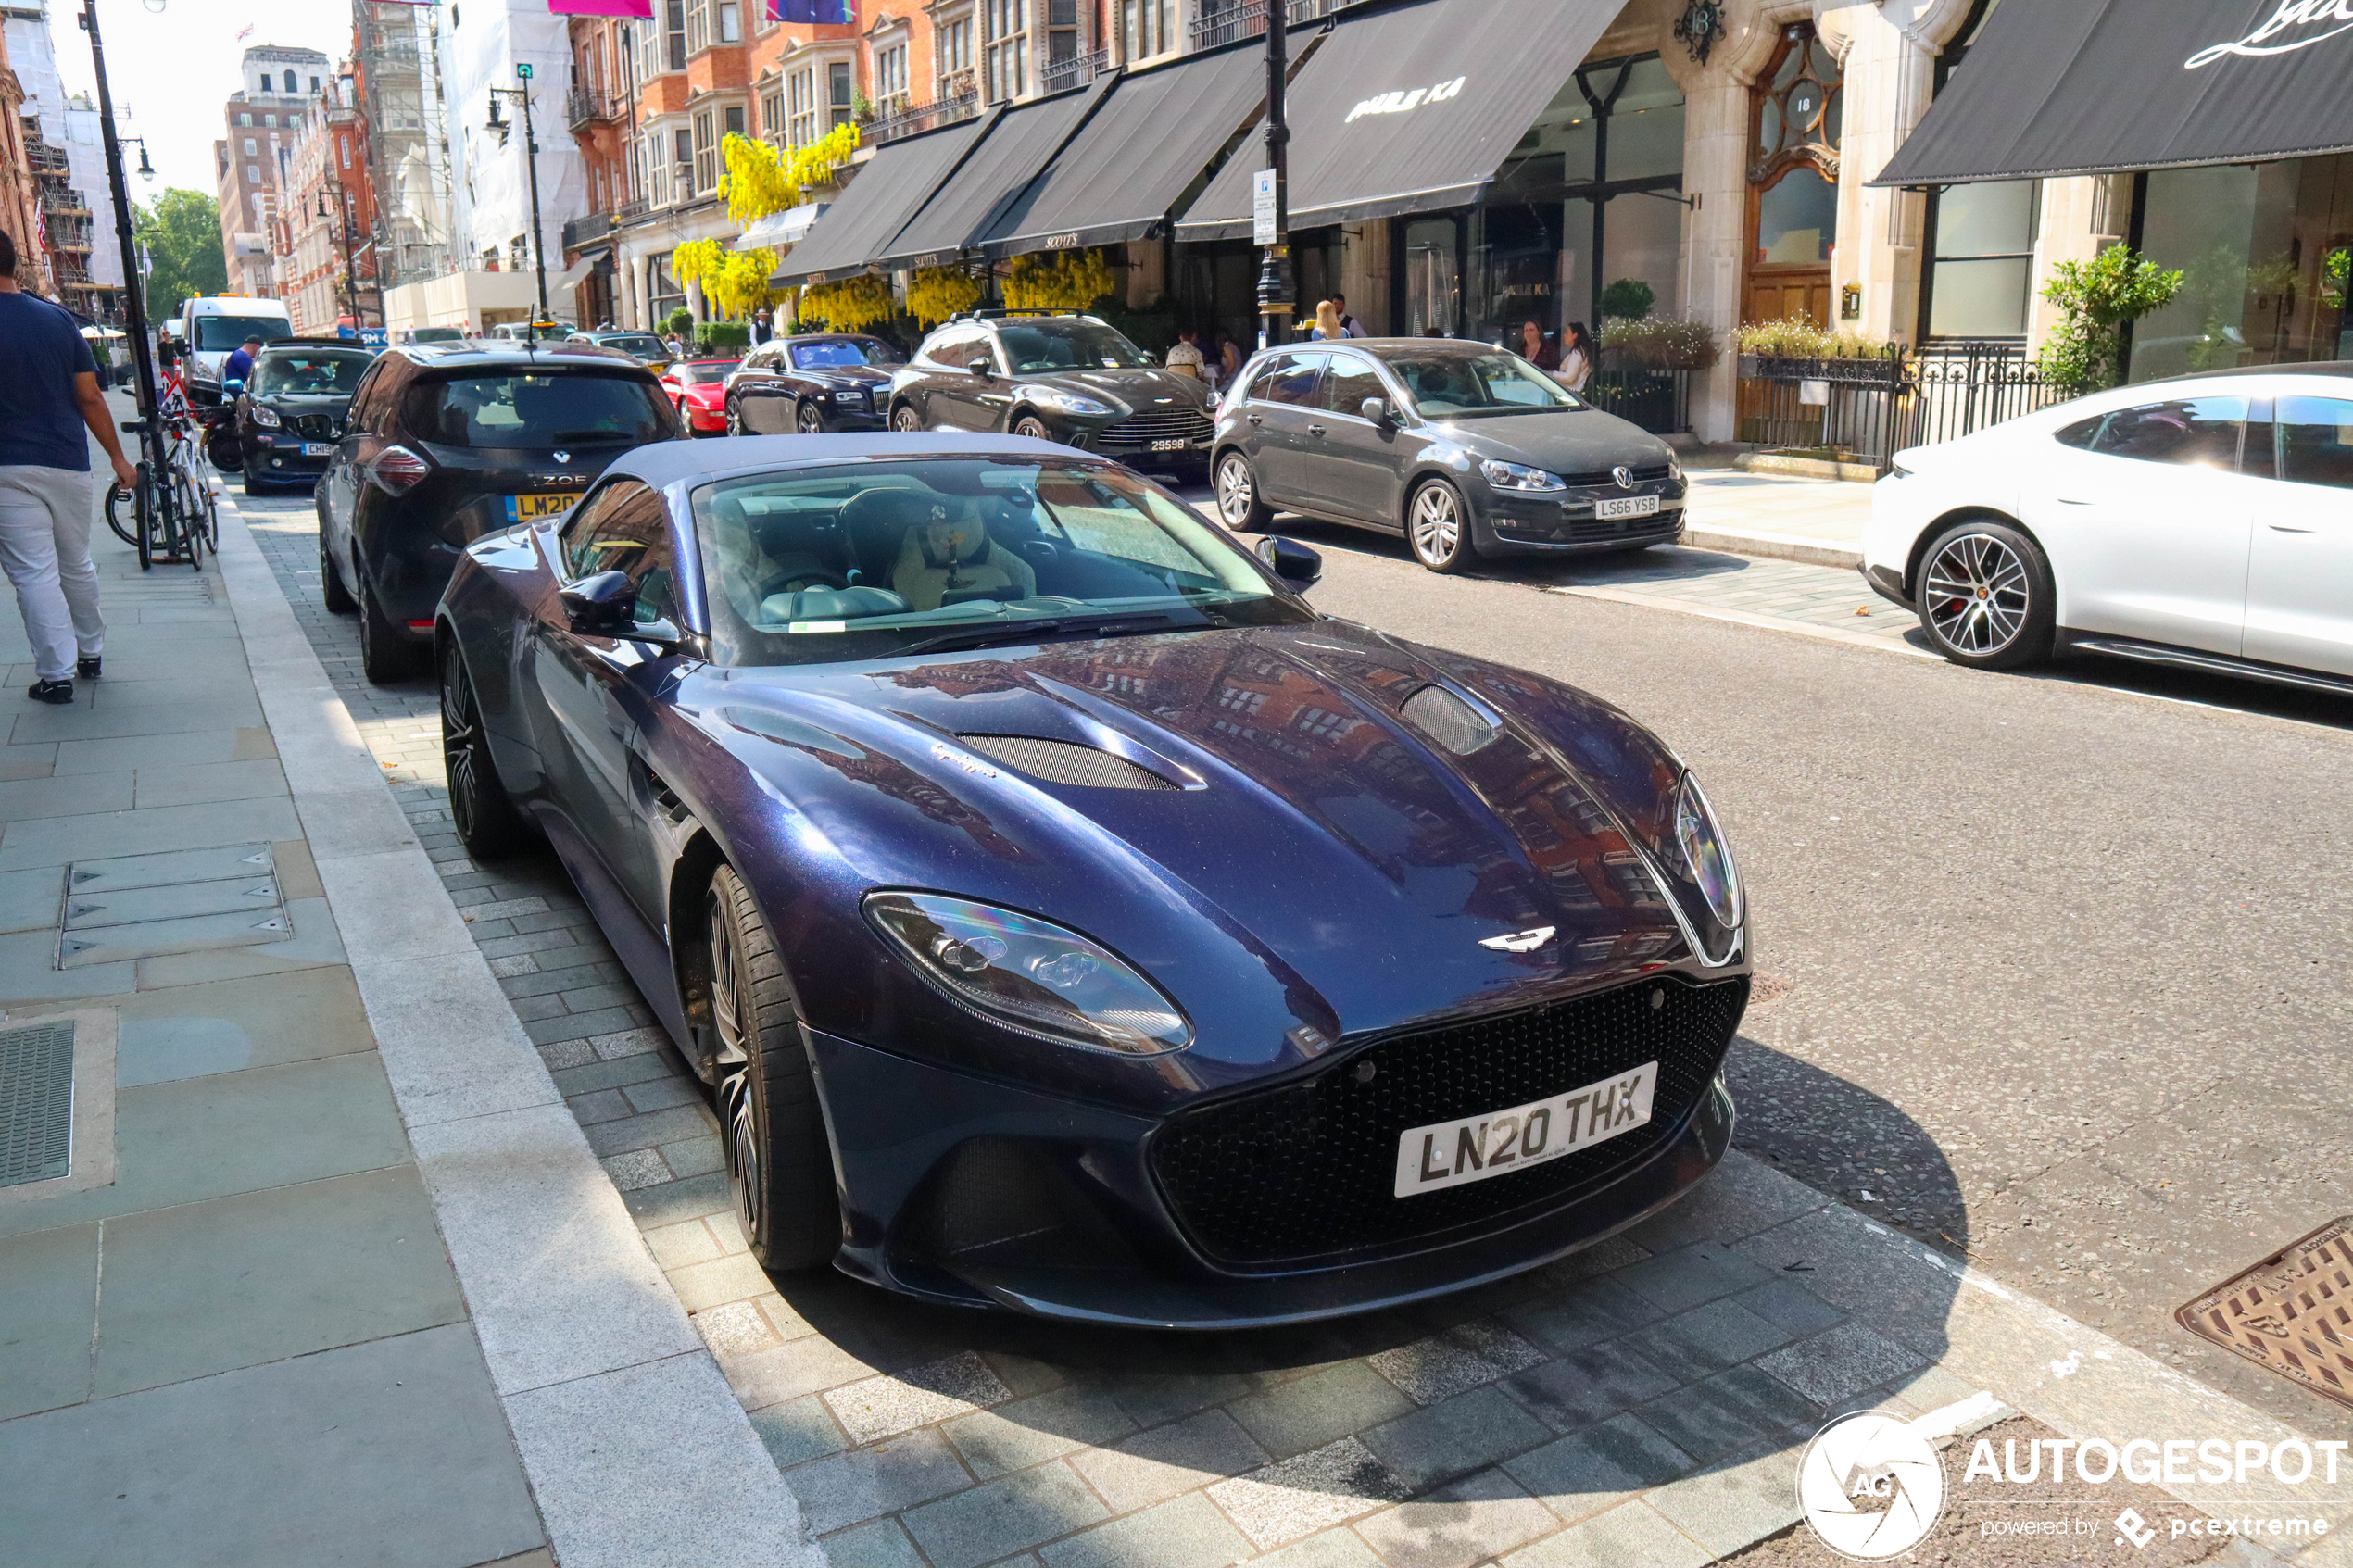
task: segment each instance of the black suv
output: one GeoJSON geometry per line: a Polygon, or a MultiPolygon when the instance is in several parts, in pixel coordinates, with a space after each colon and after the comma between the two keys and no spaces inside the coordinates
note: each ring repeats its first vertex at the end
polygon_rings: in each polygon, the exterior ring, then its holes
{"type": "Polygon", "coordinates": [[[952,320],[933,332],[890,383],[890,426],[896,431],[954,430],[1000,433],[1051,440],[1111,458],[1132,468],[1196,474],[1205,472],[1214,424],[1209,388],[1195,376],[1162,368],[1110,324],[1091,316],[984,313],[952,320]]]}
{"type": "Polygon", "coordinates": [[[257,495],[278,484],[310,483],[323,472],[344,431],[351,398],[378,351],[341,339],[295,338],[273,343],[261,351],[243,389],[234,395],[233,417],[245,495],[257,495]]]}
{"type": "Polygon", "coordinates": [[[653,372],[621,351],[583,344],[471,341],[459,344],[402,345],[384,351],[354,394],[348,425],[316,491],[323,600],[337,614],[358,609],[362,617],[362,669],[370,682],[383,683],[412,673],[432,642],[434,612],[461,549],[481,535],[537,519],[561,516],[615,458],[638,445],[674,438],[676,420],[653,372]]]}

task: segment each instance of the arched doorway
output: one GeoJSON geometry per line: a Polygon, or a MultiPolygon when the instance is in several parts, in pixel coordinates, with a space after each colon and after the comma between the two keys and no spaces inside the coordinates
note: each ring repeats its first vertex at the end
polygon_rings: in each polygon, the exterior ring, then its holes
{"type": "Polygon", "coordinates": [[[1748,266],[1744,318],[1751,322],[1805,316],[1825,329],[1831,325],[1831,255],[1836,242],[1838,161],[1843,97],[1840,67],[1809,22],[1793,22],[1783,28],[1773,57],[1752,92],[1748,266]]]}

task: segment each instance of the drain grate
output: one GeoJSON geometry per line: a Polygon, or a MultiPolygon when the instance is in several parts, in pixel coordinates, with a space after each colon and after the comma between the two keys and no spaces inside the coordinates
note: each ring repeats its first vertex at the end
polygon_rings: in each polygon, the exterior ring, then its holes
{"type": "Polygon", "coordinates": [[[2353,1406],[2353,1215],[2334,1220],[2178,1310],[2175,1319],[2194,1333],[2342,1403],[2353,1406]]]}
{"type": "Polygon", "coordinates": [[[68,1020],[0,1030],[0,1187],[58,1178],[70,1173],[72,1092],[73,1023],[68,1020]]]}

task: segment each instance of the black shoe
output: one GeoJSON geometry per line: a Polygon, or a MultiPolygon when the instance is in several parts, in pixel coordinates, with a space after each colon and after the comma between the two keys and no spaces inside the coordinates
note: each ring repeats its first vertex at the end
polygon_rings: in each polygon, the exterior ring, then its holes
{"type": "Polygon", "coordinates": [[[70,680],[38,680],[28,688],[27,696],[32,700],[57,705],[68,705],[73,701],[74,686],[70,680]]]}
{"type": "Polygon", "coordinates": [[[77,674],[80,679],[94,680],[101,677],[102,656],[86,656],[79,658],[77,664],[77,674]]]}

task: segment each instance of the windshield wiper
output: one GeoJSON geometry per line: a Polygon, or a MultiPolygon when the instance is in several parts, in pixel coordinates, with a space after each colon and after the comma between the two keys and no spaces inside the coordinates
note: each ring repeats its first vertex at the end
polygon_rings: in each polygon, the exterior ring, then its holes
{"type": "MultiPolygon", "coordinates": [[[[975,625],[912,644],[902,652],[911,655],[1059,638],[1106,637],[1146,633],[1174,628],[1174,620],[1164,612],[1052,617],[975,625]]],[[[1206,627],[1221,624],[1215,618],[1204,621],[1206,627]]]]}

